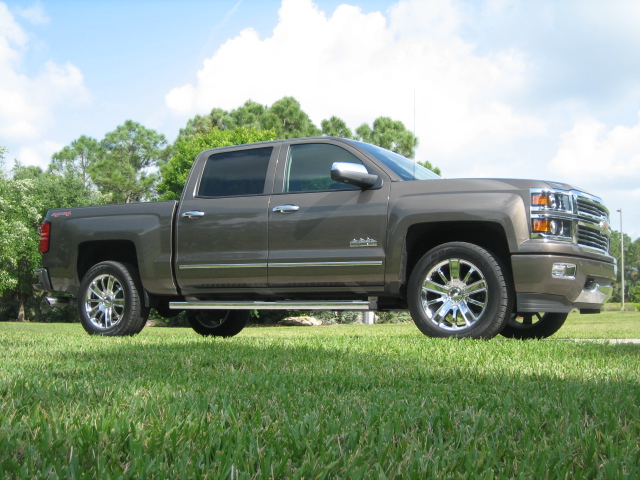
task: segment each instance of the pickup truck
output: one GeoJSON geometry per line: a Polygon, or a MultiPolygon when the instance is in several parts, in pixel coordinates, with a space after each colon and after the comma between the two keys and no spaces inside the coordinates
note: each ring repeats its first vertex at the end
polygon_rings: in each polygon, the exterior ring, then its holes
{"type": "Polygon", "coordinates": [[[558,331],[572,309],[596,314],[610,297],[617,269],[615,259],[609,255],[609,212],[598,197],[559,182],[505,179],[446,179],[395,153],[370,144],[339,138],[321,137],[283,140],[204,150],[195,159],[180,200],[49,210],[41,227],[42,268],[37,269],[38,289],[65,295],[48,296],[51,306],[76,304],[82,325],[88,333],[111,336],[132,335],[141,331],[152,308],[166,318],[186,310],[189,323],[200,335],[233,336],[243,329],[252,310],[409,310],[417,327],[427,336],[489,338],[499,334],[511,338],[545,338],[558,331]]]}

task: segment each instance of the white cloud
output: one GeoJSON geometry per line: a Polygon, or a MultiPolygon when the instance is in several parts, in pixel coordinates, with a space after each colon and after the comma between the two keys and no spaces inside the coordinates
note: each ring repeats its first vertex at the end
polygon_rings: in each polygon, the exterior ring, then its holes
{"type": "Polygon", "coordinates": [[[561,135],[562,145],[557,154],[550,164],[551,168],[558,173],[571,175],[580,178],[586,177],[590,178],[597,177],[598,181],[603,182],[613,180],[618,184],[629,184],[637,187],[640,183],[640,122],[634,126],[630,127],[619,125],[609,129],[601,122],[592,118],[588,118],[575,123],[571,130],[561,135]]]}
{"type": "MultiPolygon", "coordinates": [[[[48,164],[49,158],[41,156],[48,151],[46,133],[53,124],[56,108],[62,104],[83,105],[89,101],[89,95],[84,85],[83,75],[78,68],[71,64],[60,65],[50,61],[44,63],[36,75],[28,75],[22,71],[22,60],[28,52],[29,38],[4,3],[0,3],[0,138],[10,149],[10,156],[19,159],[22,163],[38,165],[44,167],[48,164]]],[[[42,23],[46,18],[40,5],[36,5],[33,9],[22,13],[35,23],[42,23]]]]}
{"type": "Polygon", "coordinates": [[[42,3],[39,1],[32,6],[27,8],[15,8],[18,15],[31,23],[35,25],[39,25],[48,24],[50,20],[46,14],[42,3]]]}
{"type": "Polygon", "coordinates": [[[16,159],[17,157],[22,165],[34,165],[42,167],[48,164],[51,157],[54,153],[58,152],[64,148],[64,145],[53,141],[43,140],[22,148],[17,152],[16,159]],[[43,159],[45,160],[43,166],[43,159]]]}
{"type": "Polygon", "coordinates": [[[586,118],[575,123],[571,130],[561,135],[562,144],[549,166],[551,170],[572,179],[574,183],[602,197],[610,209],[614,228],[620,228],[615,223],[618,217],[614,210],[623,207],[626,225],[625,232],[635,238],[640,236],[640,161],[640,121],[632,127],[620,125],[609,128],[603,123],[593,118],[586,118]]]}
{"type": "Polygon", "coordinates": [[[527,65],[517,50],[505,51],[482,57],[476,54],[473,46],[460,39],[458,33],[460,14],[451,0],[421,1],[402,1],[395,5],[386,16],[379,12],[365,14],[359,7],[340,5],[329,17],[310,0],[283,0],[279,15],[279,22],[270,37],[261,39],[254,29],[246,29],[222,45],[211,58],[206,59],[197,75],[197,82],[174,88],[166,96],[166,105],[177,114],[204,113],[215,107],[234,109],[249,99],[268,105],[287,95],[295,97],[316,123],[335,114],[342,118],[353,128],[383,115],[402,120],[410,130],[414,125],[414,91],[416,112],[416,134],[423,139],[425,152],[449,155],[459,152],[476,142],[503,141],[514,136],[540,134],[546,130],[543,122],[517,112],[501,99],[504,94],[521,88],[527,65]]]}

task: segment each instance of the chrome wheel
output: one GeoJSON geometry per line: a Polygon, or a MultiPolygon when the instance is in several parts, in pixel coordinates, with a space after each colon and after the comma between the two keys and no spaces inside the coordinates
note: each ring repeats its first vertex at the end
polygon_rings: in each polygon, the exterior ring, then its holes
{"type": "Polygon", "coordinates": [[[422,284],[421,301],[424,313],[429,321],[434,325],[447,331],[458,332],[471,328],[481,319],[485,313],[489,299],[489,292],[487,282],[483,274],[472,262],[459,258],[450,258],[435,265],[426,275],[422,284]]]}
{"type": "Polygon", "coordinates": [[[87,289],[84,300],[84,308],[87,317],[92,324],[99,329],[108,329],[115,326],[121,321],[125,314],[126,302],[126,295],[122,284],[115,276],[108,274],[103,274],[94,278],[87,289]]]}
{"type": "Polygon", "coordinates": [[[485,339],[492,338],[502,330],[508,319],[511,312],[514,298],[508,269],[504,267],[501,259],[489,251],[477,245],[463,242],[449,242],[433,248],[423,255],[412,270],[407,287],[407,303],[416,326],[426,335],[433,337],[447,337],[485,339]]]}

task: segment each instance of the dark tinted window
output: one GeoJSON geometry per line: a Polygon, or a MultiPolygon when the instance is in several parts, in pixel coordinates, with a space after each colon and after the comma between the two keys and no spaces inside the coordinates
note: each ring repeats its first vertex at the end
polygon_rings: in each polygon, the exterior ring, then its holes
{"type": "Polygon", "coordinates": [[[358,189],[358,187],[340,182],[336,182],[331,179],[331,168],[334,162],[341,162],[363,164],[360,160],[351,153],[340,147],[329,144],[304,144],[291,146],[289,151],[284,189],[285,192],[295,192],[314,191],[334,189],[342,190],[351,189],[358,189]]]}
{"type": "Polygon", "coordinates": [[[211,155],[207,160],[198,191],[198,196],[210,197],[239,196],[260,194],[264,192],[265,181],[270,158],[272,151],[272,147],[265,147],[220,153],[211,155]]]}

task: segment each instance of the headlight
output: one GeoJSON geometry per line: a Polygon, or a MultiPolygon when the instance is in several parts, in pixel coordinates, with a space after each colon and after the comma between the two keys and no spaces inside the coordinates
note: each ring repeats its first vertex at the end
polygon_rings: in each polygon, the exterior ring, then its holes
{"type": "Polygon", "coordinates": [[[574,213],[573,196],[568,192],[550,189],[533,188],[531,191],[531,204],[530,208],[531,218],[531,238],[538,239],[546,238],[564,241],[573,241],[574,235],[574,213]]]}
{"type": "Polygon", "coordinates": [[[532,232],[534,233],[571,238],[572,234],[571,227],[572,223],[570,220],[550,217],[546,218],[532,218],[532,232]]]}
{"type": "Polygon", "coordinates": [[[554,191],[536,189],[532,189],[531,196],[531,205],[533,210],[554,211],[560,211],[569,213],[573,212],[573,208],[570,195],[554,191]]]}

